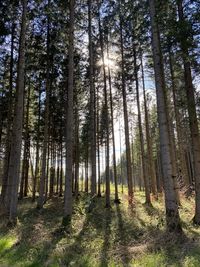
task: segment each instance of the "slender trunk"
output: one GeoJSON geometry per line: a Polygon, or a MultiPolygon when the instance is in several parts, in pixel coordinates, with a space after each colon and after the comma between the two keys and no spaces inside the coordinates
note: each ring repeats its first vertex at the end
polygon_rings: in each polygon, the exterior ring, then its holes
{"type": "Polygon", "coordinates": [[[124,189],[123,191],[123,189],[124,183],[122,169],[122,151],[121,136],[121,131],[120,118],[119,120],[119,133],[120,147],[120,171],[121,185],[121,193],[123,194],[124,189]]]}
{"type": "Polygon", "coordinates": [[[21,152],[22,138],[22,134],[23,112],[24,86],[24,81],[25,59],[25,46],[26,26],[27,4],[27,0],[23,0],[22,3],[23,7],[21,27],[19,46],[19,54],[17,72],[16,96],[15,109],[14,114],[13,125],[11,145],[9,166],[8,173],[8,182],[10,187],[11,185],[11,190],[7,190],[11,192],[10,198],[10,202],[9,219],[10,223],[16,224],[17,220],[17,214],[18,192],[19,181],[20,165],[21,152]]]}
{"type": "MultiPolygon", "coordinates": [[[[77,104],[76,102],[76,107],[75,124],[75,197],[78,198],[79,188],[79,117],[77,108],[77,104]]],[[[76,100],[77,102],[77,99],[76,100]]]]}
{"type": "Polygon", "coordinates": [[[155,0],[149,0],[150,14],[151,21],[152,41],[153,58],[154,62],[155,77],[157,100],[157,107],[159,127],[160,140],[161,156],[161,162],[162,166],[163,176],[165,195],[166,219],[167,223],[167,228],[171,231],[181,231],[181,228],[177,202],[175,189],[174,188],[174,180],[172,163],[170,143],[169,126],[169,121],[167,107],[165,81],[163,63],[161,50],[160,43],[160,38],[159,33],[156,16],[155,4],[155,0]]]}
{"type": "MultiPolygon", "coordinates": [[[[117,173],[116,155],[115,142],[114,124],[113,108],[113,104],[112,89],[111,72],[109,65],[108,68],[108,73],[109,87],[110,99],[110,103],[111,121],[112,138],[113,150],[113,161],[114,177],[115,195],[114,203],[120,203],[119,197],[118,194],[118,190],[117,173]]],[[[107,44],[107,53],[109,59],[109,49],[107,44]]]]}
{"type": "Polygon", "coordinates": [[[27,97],[26,112],[25,127],[24,144],[24,153],[23,160],[22,171],[20,187],[19,197],[21,200],[24,196],[24,192],[26,192],[25,188],[27,189],[27,182],[25,187],[25,182],[27,175],[27,169],[29,166],[29,146],[30,142],[29,127],[29,116],[30,98],[30,82],[29,80],[28,93],[27,97]]]}
{"type": "Polygon", "coordinates": [[[102,65],[103,71],[104,89],[103,88],[104,96],[105,114],[106,135],[106,207],[110,208],[110,176],[109,151],[109,117],[108,102],[107,83],[106,71],[105,67],[104,48],[103,35],[102,31],[100,17],[100,13],[98,19],[99,27],[100,41],[101,51],[102,65]]]}
{"type": "Polygon", "coordinates": [[[62,139],[62,135],[61,133],[60,148],[60,152],[61,156],[60,158],[61,162],[60,167],[61,165],[60,174],[60,178],[59,182],[60,180],[59,191],[59,196],[61,197],[63,193],[63,150],[62,139]]]}
{"type": "Polygon", "coordinates": [[[130,147],[129,130],[129,123],[128,118],[127,103],[126,90],[125,75],[124,56],[123,34],[122,29],[123,31],[122,24],[122,16],[120,13],[120,40],[121,64],[122,86],[123,106],[124,117],[125,135],[126,155],[126,162],[127,172],[128,192],[128,201],[130,205],[132,205],[134,196],[133,191],[132,173],[131,166],[131,151],[130,147]]]}
{"type": "Polygon", "coordinates": [[[71,0],[70,3],[70,11],[69,34],[69,49],[68,53],[69,57],[68,70],[68,86],[67,90],[68,94],[67,102],[66,119],[67,126],[66,133],[66,162],[65,185],[65,191],[64,196],[65,200],[64,205],[64,209],[63,224],[65,225],[69,223],[71,219],[72,211],[72,179],[73,157],[73,131],[74,117],[73,113],[74,87],[74,35],[74,20],[75,4],[75,0],[71,0]]]}
{"type": "Polygon", "coordinates": [[[88,193],[88,158],[86,158],[85,161],[85,192],[88,193]]]}
{"type": "Polygon", "coordinates": [[[37,133],[36,150],[36,154],[35,165],[35,169],[33,181],[33,188],[32,197],[32,201],[35,202],[36,192],[36,187],[38,179],[39,171],[39,162],[40,146],[40,125],[41,109],[41,88],[40,90],[41,84],[39,84],[38,105],[38,111],[37,128],[37,133]]]}
{"type": "Polygon", "coordinates": [[[148,166],[151,182],[151,187],[153,195],[157,198],[156,181],[156,176],[153,159],[153,158],[152,139],[150,133],[149,117],[147,105],[146,95],[145,91],[144,72],[143,67],[142,56],[141,59],[141,65],[142,75],[143,93],[144,102],[145,118],[145,125],[147,145],[148,161],[148,166]]]}
{"type": "MultiPolygon", "coordinates": [[[[45,199],[45,183],[46,169],[47,157],[48,139],[49,119],[49,113],[50,89],[50,42],[50,20],[48,15],[47,20],[47,61],[46,80],[46,91],[45,110],[45,116],[44,135],[43,146],[42,153],[41,174],[40,178],[39,191],[39,196],[37,204],[37,208],[42,210],[45,199]]],[[[50,0],[48,0],[48,5],[50,5],[50,0]]]]}
{"type": "Polygon", "coordinates": [[[56,180],[56,193],[57,195],[59,190],[59,186],[60,172],[60,161],[59,148],[57,151],[57,165],[56,180]]]}
{"type": "Polygon", "coordinates": [[[101,184],[100,169],[100,147],[99,132],[99,91],[97,87],[97,112],[96,111],[97,117],[97,137],[98,135],[97,142],[97,149],[98,165],[98,197],[101,197],[101,184]]]}
{"type": "Polygon", "coordinates": [[[91,0],[88,0],[88,24],[89,44],[89,67],[90,75],[89,73],[90,85],[90,112],[91,120],[90,131],[91,145],[90,150],[91,170],[91,194],[94,195],[96,194],[96,127],[95,116],[96,118],[95,111],[95,97],[94,76],[94,65],[93,50],[92,29],[92,23],[91,0]]]}
{"type": "Polygon", "coordinates": [[[138,119],[139,132],[140,140],[141,160],[142,162],[143,175],[145,190],[146,204],[151,204],[150,194],[149,185],[149,181],[147,173],[147,168],[145,156],[144,143],[144,138],[142,128],[141,112],[140,105],[139,87],[138,74],[137,58],[136,51],[135,47],[133,48],[134,66],[134,76],[136,84],[136,97],[137,101],[138,119]]]}

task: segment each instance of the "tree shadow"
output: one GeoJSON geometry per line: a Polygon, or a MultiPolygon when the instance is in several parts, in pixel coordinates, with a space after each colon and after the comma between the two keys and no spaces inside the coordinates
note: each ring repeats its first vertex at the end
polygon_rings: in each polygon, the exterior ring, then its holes
{"type": "Polygon", "coordinates": [[[109,256],[108,257],[109,253],[110,244],[111,232],[112,214],[111,215],[112,211],[108,208],[106,208],[104,214],[104,223],[103,227],[104,227],[103,231],[104,231],[103,237],[104,239],[101,251],[100,263],[100,267],[106,267],[108,266],[109,256]]]}

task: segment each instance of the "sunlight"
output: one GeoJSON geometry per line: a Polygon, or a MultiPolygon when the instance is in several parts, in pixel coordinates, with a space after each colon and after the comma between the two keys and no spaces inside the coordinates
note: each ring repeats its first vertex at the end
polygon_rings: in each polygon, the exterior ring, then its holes
{"type": "MultiPolygon", "coordinates": [[[[105,56],[104,59],[105,67],[110,68],[111,70],[115,70],[119,67],[116,65],[116,58],[112,56],[112,58],[105,56]]],[[[103,60],[101,59],[98,64],[99,66],[103,66],[103,60]]]]}

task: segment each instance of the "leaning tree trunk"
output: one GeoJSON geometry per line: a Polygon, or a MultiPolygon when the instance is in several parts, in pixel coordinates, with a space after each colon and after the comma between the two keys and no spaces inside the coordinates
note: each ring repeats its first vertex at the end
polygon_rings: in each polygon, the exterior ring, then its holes
{"type": "Polygon", "coordinates": [[[8,179],[10,188],[11,187],[10,203],[9,218],[9,222],[16,225],[17,219],[17,213],[18,191],[19,182],[20,164],[21,155],[22,135],[23,111],[24,86],[24,81],[25,59],[25,46],[26,26],[27,4],[27,0],[23,0],[22,3],[23,8],[22,17],[20,37],[19,46],[19,52],[17,72],[16,96],[13,124],[11,144],[10,157],[8,173],[8,179]]]}
{"type": "Polygon", "coordinates": [[[66,117],[66,121],[67,125],[66,130],[66,162],[65,185],[65,189],[64,196],[65,200],[64,205],[64,209],[63,224],[65,225],[69,223],[71,219],[72,211],[72,179],[73,157],[73,131],[74,117],[73,110],[74,88],[74,20],[75,4],[75,0],[71,0],[70,3],[70,11],[69,34],[69,47],[68,56],[69,54],[68,73],[67,102],[66,117]]]}
{"type": "Polygon", "coordinates": [[[171,154],[170,141],[168,112],[167,107],[165,81],[163,64],[162,55],[160,44],[160,39],[156,16],[155,1],[153,0],[149,0],[150,14],[151,23],[152,41],[153,58],[154,62],[155,78],[156,89],[157,99],[157,106],[159,129],[160,142],[161,154],[161,160],[163,177],[165,194],[165,202],[166,214],[167,228],[171,231],[181,231],[181,228],[175,189],[174,186],[174,181],[175,177],[173,175],[172,161],[171,154]]]}
{"type": "MultiPolygon", "coordinates": [[[[195,188],[195,210],[194,223],[199,224],[200,226],[200,138],[199,133],[197,116],[195,102],[194,89],[192,81],[191,67],[190,58],[189,54],[187,41],[188,37],[187,35],[187,31],[183,31],[185,32],[182,32],[182,36],[180,42],[182,53],[183,63],[184,67],[185,85],[187,100],[189,119],[190,128],[191,136],[192,148],[194,168],[195,188]]],[[[185,24],[185,20],[183,10],[183,1],[181,0],[177,0],[179,20],[183,25],[185,24]]]]}

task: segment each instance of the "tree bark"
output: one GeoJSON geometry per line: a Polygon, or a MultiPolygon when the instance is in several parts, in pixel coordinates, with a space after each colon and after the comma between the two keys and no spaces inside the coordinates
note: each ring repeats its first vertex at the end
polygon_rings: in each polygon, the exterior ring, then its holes
{"type": "Polygon", "coordinates": [[[134,196],[133,191],[132,171],[131,168],[131,151],[130,147],[129,130],[128,113],[127,109],[127,105],[126,88],[125,77],[124,68],[125,70],[124,61],[124,52],[123,37],[122,16],[120,13],[120,47],[121,57],[121,61],[122,89],[123,105],[124,119],[125,131],[125,135],[126,155],[126,163],[127,171],[128,191],[128,201],[130,205],[132,205],[134,196]]]}
{"type": "Polygon", "coordinates": [[[66,119],[67,126],[66,133],[66,162],[65,185],[65,189],[64,196],[65,200],[64,205],[64,211],[63,224],[65,225],[69,223],[71,219],[72,211],[72,179],[73,157],[73,132],[74,116],[73,112],[74,88],[74,22],[75,4],[75,0],[71,0],[70,3],[70,9],[69,32],[69,48],[68,52],[69,56],[68,71],[68,86],[67,90],[68,94],[67,102],[66,119]]]}
{"type": "MultiPolygon", "coordinates": [[[[41,173],[39,187],[39,196],[37,204],[37,208],[42,210],[45,199],[45,185],[46,169],[47,157],[48,139],[49,119],[49,113],[50,89],[50,19],[48,14],[47,19],[47,61],[46,80],[46,91],[45,110],[45,118],[44,133],[44,137],[42,153],[41,173]]],[[[48,7],[50,4],[50,0],[48,0],[48,7]]]]}
{"type": "Polygon", "coordinates": [[[23,109],[24,87],[24,81],[25,59],[25,44],[27,12],[27,0],[23,0],[22,3],[23,8],[22,15],[21,30],[20,34],[19,49],[19,53],[17,71],[16,97],[14,116],[13,123],[12,137],[10,155],[9,167],[8,172],[8,176],[9,186],[11,186],[11,190],[7,190],[11,192],[10,199],[9,222],[12,224],[16,224],[17,220],[17,214],[18,192],[19,181],[20,165],[21,152],[22,138],[22,133],[23,113],[23,109]]]}
{"type": "MultiPolygon", "coordinates": [[[[190,59],[187,42],[187,32],[188,31],[184,32],[180,42],[182,53],[183,63],[184,67],[185,87],[186,92],[188,109],[190,129],[191,135],[192,148],[193,158],[194,169],[195,187],[195,215],[193,220],[195,224],[196,224],[200,225],[200,140],[197,117],[195,100],[193,83],[192,82],[191,66],[190,59]]],[[[183,1],[181,0],[177,0],[178,10],[179,21],[183,23],[185,22],[185,20],[183,10],[183,1]]]]}
{"type": "Polygon", "coordinates": [[[90,118],[91,122],[90,129],[90,135],[91,141],[90,150],[91,170],[91,194],[94,195],[96,194],[96,128],[95,101],[95,96],[94,75],[94,65],[93,50],[92,29],[92,21],[91,0],[88,0],[88,25],[89,45],[89,68],[90,74],[89,72],[90,92],[90,118]]]}
{"type": "Polygon", "coordinates": [[[165,200],[166,216],[167,226],[168,230],[177,232],[181,232],[180,218],[179,217],[178,207],[174,185],[174,180],[172,163],[170,143],[169,125],[169,121],[167,107],[165,81],[164,73],[162,56],[160,44],[160,39],[156,16],[155,1],[153,0],[149,0],[150,14],[151,23],[152,41],[152,47],[154,64],[155,76],[156,91],[157,99],[157,106],[159,129],[160,142],[161,156],[161,162],[162,166],[163,176],[165,195],[165,200]]]}
{"type": "Polygon", "coordinates": [[[145,190],[145,192],[146,204],[150,205],[151,204],[150,193],[149,185],[149,181],[147,173],[147,168],[145,156],[144,143],[144,138],[142,128],[141,112],[140,105],[139,86],[137,64],[137,59],[136,50],[137,49],[133,48],[134,66],[134,73],[136,85],[136,97],[137,101],[138,119],[139,132],[140,140],[141,160],[142,162],[143,175],[145,190]]]}

